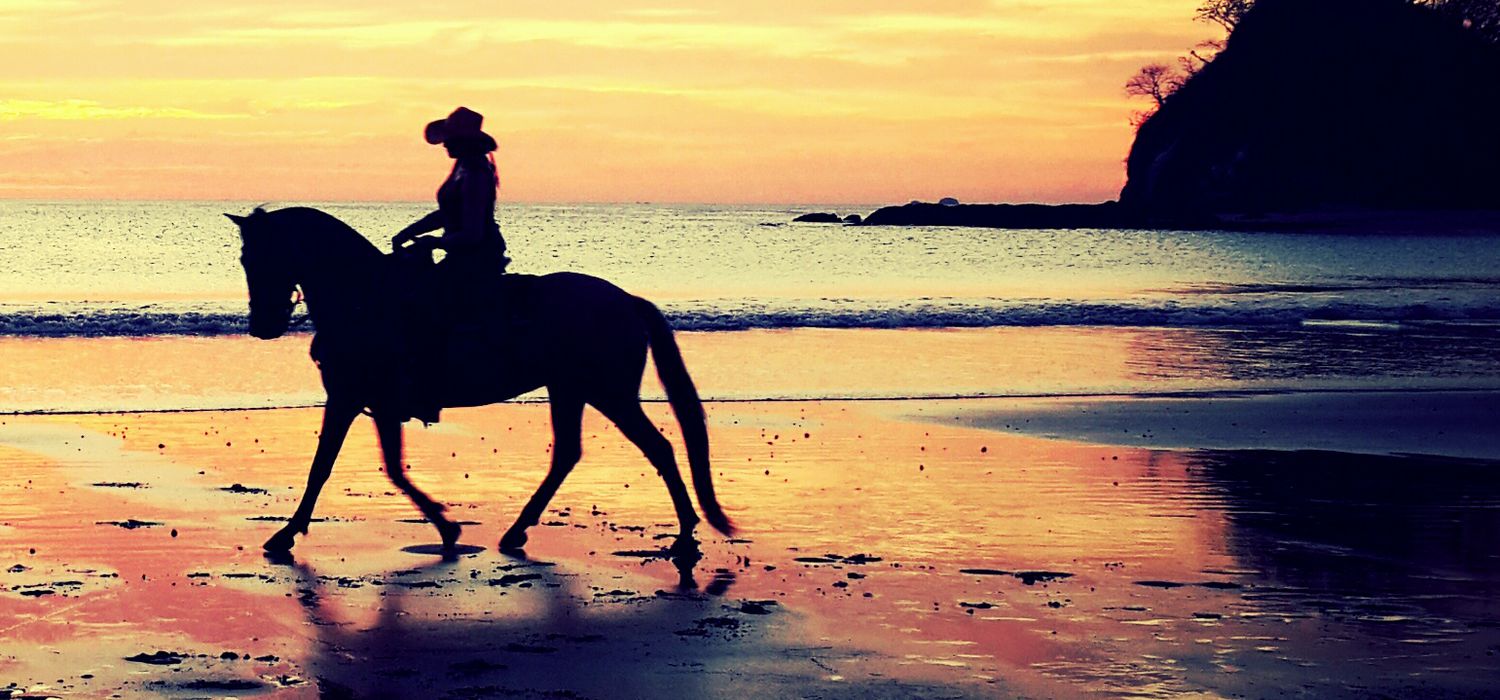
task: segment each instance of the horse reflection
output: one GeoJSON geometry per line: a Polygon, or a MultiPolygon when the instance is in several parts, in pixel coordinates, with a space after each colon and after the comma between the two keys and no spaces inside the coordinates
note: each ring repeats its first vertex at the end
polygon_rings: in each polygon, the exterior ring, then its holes
{"type": "Polygon", "coordinates": [[[294,563],[296,596],[316,637],[306,671],[316,679],[322,698],[380,698],[578,694],[594,697],[712,696],[704,671],[705,666],[734,663],[739,646],[706,643],[702,619],[725,619],[718,598],[684,592],[641,595],[617,591],[601,592],[583,585],[581,574],[540,562],[514,558],[492,577],[463,566],[464,561],[441,561],[368,580],[319,576],[309,563],[294,563]],[[671,663],[649,658],[654,648],[671,663]]]}

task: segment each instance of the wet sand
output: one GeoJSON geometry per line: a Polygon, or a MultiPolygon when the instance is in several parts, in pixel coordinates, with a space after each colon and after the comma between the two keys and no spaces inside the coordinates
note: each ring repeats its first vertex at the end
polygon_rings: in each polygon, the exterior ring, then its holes
{"type": "MultiPolygon", "coordinates": [[[[549,438],[545,405],[506,405],[449,412],[438,427],[409,430],[410,477],[465,523],[463,554],[447,562],[435,552],[436,534],[381,474],[369,421],[357,424],[305,538],[290,561],[267,561],[258,546],[295,507],[315,439],[316,410],[32,416],[0,418],[0,685],[35,696],[512,697],[944,697],[1484,695],[1500,682],[1500,485],[1494,461],[1283,449],[1206,449],[1189,434],[1171,449],[1010,430],[998,416],[1050,410],[1046,398],[954,401],[723,402],[709,405],[719,494],[742,531],[732,540],[701,530],[702,560],[673,563],[662,550],[675,528],[665,490],[644,459],[593,411],[586,416],[583,459],[520,558],[497,553],[494,544],[545,471],[549,438]]],[[[678,433],[663,405],[647,410],[673,441],[678,433]]],[[[1450,419],[1473,406],[1449,401],[1450,419]]]]}

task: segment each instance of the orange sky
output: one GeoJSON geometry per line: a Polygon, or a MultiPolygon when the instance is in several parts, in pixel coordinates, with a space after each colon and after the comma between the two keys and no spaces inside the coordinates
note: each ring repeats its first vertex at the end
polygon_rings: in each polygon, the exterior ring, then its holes
{"type": "Polygon", "coordinates": [[[1191,18],[1199,0],[928,0],[836,0],[795,2],[583,0],[548,2],[183,2],[179,0],[0,0],[0,198],[158,198],[266,200],[417,200],[429,198],[449,165],[444,152],[421,141],[422,125],[462,104],[478,109],[498,142],[504,198],[515,201],[838,202],[877,203],[955,196],[967,201],[1083,201],[1113,198],[1123,180],[1122,162],[1132,134],[1122,82],[1144,62],[1170,60],[1214,31],[1191,18]]]}

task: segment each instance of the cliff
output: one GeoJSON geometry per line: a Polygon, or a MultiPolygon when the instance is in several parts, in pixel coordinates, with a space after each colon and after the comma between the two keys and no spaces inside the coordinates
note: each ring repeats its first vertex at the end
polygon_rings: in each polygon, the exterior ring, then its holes
{"type": "Polygon", "coordinates": [[[1222,214],[1307,211],[1322,209],[1500,209],[1500,48],[1448,18],[1400,0],[1260,0],[1237,26],[1220,55],[1167,99],[1140,128],[1130,152],[1121,204],[1134,215],[1156,221],[1197,220],[1222,214]]]}

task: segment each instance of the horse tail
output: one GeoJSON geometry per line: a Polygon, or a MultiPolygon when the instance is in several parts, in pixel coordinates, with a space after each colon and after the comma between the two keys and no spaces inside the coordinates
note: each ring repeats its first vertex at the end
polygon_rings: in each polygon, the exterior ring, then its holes
{"type": "Polygon", "coordinates": [[[700,506],[708,523],[724,535],[733,534],[734,528],[718,501],[713,488],[706,423],[701,400],[685,366],[671,328],[657,307],[647,300],[636,298],[640,314],[646,325],[649,342],[659,378],[665,389],[670,404],[680,424],[686,447],[694,489],[700,506]]]}

